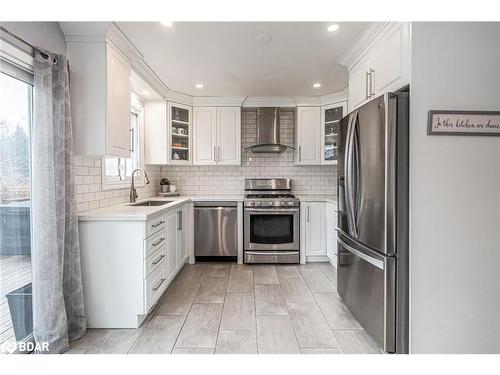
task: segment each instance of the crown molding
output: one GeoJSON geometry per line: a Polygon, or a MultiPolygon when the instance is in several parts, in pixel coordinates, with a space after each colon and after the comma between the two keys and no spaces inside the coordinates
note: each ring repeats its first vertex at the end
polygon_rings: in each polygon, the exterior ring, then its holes
{"type": "Polygon", "coordinates": [[[230,96],[226,97],[220,96],[193,96],[193,106],[231,106],[238,107],[242,106],[242,102],[247,98],[243,96],[230,96]]]}
{"type": "Polygon", "coordinates": [[[349,92],[347,86],[344,90],[334,92],[321,96],[321,103],[319,103],[323,106],[324,105],[333,104],[341,102],[348,101],[349,92]]]}
{"type": "Polygon", "coordinates": [[[342,54],[338,60],[338,63],[343,66],[350,68],[356,63],[358,59],[372,47],[381,36],[385,30],[398,23],[395,22],[374,22],[368,27],[354,43],[352,47],[342,54]]]}
{"type": "Polygon", "coordinates": [[[297,107],[296,101],[294,97],[248,97],[241,103],[242,107],[297,107]]]}

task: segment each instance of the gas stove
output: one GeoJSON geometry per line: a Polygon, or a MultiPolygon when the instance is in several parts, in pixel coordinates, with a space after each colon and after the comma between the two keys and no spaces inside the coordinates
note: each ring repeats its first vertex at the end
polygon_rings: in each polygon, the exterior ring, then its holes
{"type": "Polygon", "coordinates": [[[291,179],[245,179],[245,190],[246,192],[244,201],[245,207],[278,208],[282,208],[299,207],[299,200],[291,192],[291,179]]]}
{"type": "Polygon", "coordinates": [[[244,218],[244,263],[299,263],[299,253],[300,245],[299,241],[300,209],[299,199],[291,193],[291,179],[245,179],[244,218]]]}

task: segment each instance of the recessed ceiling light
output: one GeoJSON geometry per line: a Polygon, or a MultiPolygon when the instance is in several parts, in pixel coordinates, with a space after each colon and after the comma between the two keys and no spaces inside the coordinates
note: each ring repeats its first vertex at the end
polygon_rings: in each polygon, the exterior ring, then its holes
{"type": "Polygon", "coordinates": [[[262,45],[268,44],[272,41],[272,37],[266,34],[261,34],[256,38],[257,42],[258,43],[262,45]]]}
{"type": "Polygon", "coordinates": [[[338,30],[339,30],[340,26],[337,24],[332,24],[327,27],[327,30],[330,32],[334,32],[338,30]]]}
{"type": "Polygon", "coordinates": [[[143,92],[142,90],[142,95],[148,96],[151,95],[149,91],[144,90],[143,92]]]}
{"type": "Polygon", "coordinates": [[[203,84],[199,83],[194,85],[196,86],[194,87],[199,88],[203,88],[203,84]]]}
{"type": "Polygon", "coordinates": [[[162,21],[160,22],[163,26],[168,27],[172,27],[173,23],[172,21],[162,21]]]}
{"type": "Polygon", "coordinates": [[[321,87],[321,83],[314,83],[313,86],[315,88],[317,88],[321,87]]]}

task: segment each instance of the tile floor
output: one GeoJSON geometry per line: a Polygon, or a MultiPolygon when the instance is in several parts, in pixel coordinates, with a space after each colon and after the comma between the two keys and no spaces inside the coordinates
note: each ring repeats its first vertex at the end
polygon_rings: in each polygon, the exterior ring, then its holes
{"type": "Polygon", "coordinates": [[[341,301],[336,291],[336,269],[328,263],[311,263],[304,265],[240,265],[225,263],[201,263],[194,265],[186,265],[168,288],[155,309],[139,329],[90,329],[84,338],[72,343],[69,353],[145,353],[200,354],[211,353],[222,354],[289,353],[300,354],[381,353],[380,348],[353,317],[341,301]]]}

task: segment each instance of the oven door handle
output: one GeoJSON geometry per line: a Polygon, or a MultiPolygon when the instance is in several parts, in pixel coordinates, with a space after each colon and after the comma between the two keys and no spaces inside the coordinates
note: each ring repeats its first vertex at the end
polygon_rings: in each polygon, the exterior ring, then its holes
{"type": "Polygon", "coordinates": [[[298,213],[299,211],[299,209],[275,209],[273,210],[272,208],[266,209],[259,209],[249,208],[245,208],[245,211],[248,212],[254,212],[275,214],[286,213],[298,213]]]}
{"type": "Polygon", "coordinates": [[[299,251],[245,251],[246,254],[255,255],[295,255],[299,253],[299,251]]]}

